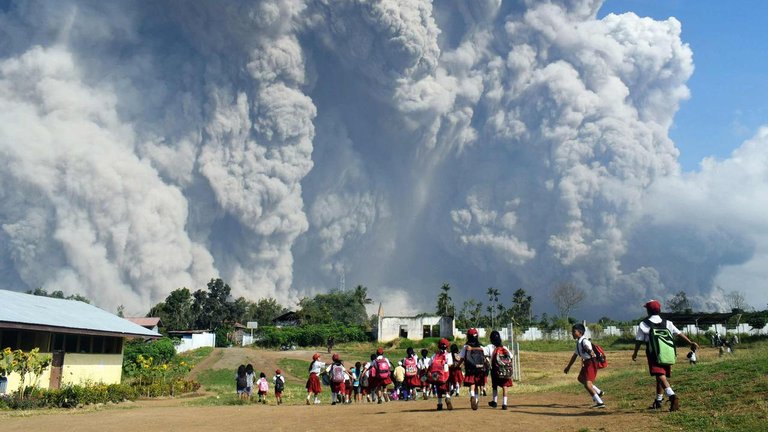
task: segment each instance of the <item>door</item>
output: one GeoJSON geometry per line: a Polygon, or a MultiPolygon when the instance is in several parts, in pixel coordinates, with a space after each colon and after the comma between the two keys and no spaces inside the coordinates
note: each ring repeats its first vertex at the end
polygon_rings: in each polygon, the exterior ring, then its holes
{"type": "Polygon", "coordinates": [[[64,359],[65,352],[62,350],[54,350],[52,354],[51,371],[50,376],[49,389],[59,389],[61,385],[62,370],[64,359]]]}

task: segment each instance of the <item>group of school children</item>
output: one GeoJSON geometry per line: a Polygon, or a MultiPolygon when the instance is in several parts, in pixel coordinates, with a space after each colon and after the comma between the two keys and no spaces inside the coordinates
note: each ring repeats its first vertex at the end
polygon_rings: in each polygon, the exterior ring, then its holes
{"type": "MultiPolygon", "coordinates": [[[[498,406],[498,393],[501,388],[501,410],[508,409],[507,388],[512,386],[513,364],[511,351],[504,346],[498,331],[491,331],[489,345],[480,345],[477,329],[471,327],[467,332],[467,342],[461,349],[444,338],[439,341],[437,351],[430,357],[427,349],[422,349],[419,358],[411,347],[407,349],[405,357],[394,367],[380,346],[367,363],[356,362],[354,366],[347,369],[338,354],[334,353],[330,364],[323,363],[319,352],[313,355],[308,372],[306,404],[320,404],[321,379],[331,386],[331,404],[367,401],[381,404],[394,399],[417,400],[419,392],[424,400],[434,395],[437,399],[437,410],[453,409],[452,397],[460,395],[462,386],[468,388],[471,410],[478,410],[480,392],[484,394],[489,375],[493,399],[487,404],[494,409],[498,406]]],[[[661,305],[656,299],[644,304],[648,317],[638,325],[632,361],[636,360],[640,346],[645,345],[649,373],[656,381],[656,396],[649,409],[661,410],[665,394],[670,402],[670,411],[680,410],[680,400],[670,385],[671,365],[674,361],[674,337],[680,337],[689,343],[694,354],[699,347],[677,328],[673,323],[660,317],[661,305]],[[665,352],[665,347],[672,347],[670,352],[665,352]]],[[[582,363],[578,378],[594,402],[593,408],[605,408],[604,393],[595,383],[598,370],[607,364],[601,348],[585,337],[586,328],[581,324],[574,324],[571,333],[576,342],[576,348],[564,370],[567,375],[577,359],[582,363]]],[[[254,374],[252,366],[240,366],[237,376],[237,390],[241,398],[250,399],[252,386],[258,386],[259,401],[266,403],[268,384],[262,371],[259,381],[253,382],[254,374]]],[[[281,405],[285,379],[278,368],[273,379],[277,403],[281,405]]]]}

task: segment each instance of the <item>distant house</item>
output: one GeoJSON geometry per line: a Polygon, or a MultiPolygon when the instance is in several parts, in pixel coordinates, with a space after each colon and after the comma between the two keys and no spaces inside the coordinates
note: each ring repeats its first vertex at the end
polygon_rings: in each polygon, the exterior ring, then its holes
{"type": "MultiPolygon", "coordinates": [[[[41,353],[49,353],[53,362],[44,372],[37,384],[43,388],[58,388],[62,385],[89,382],[111,384],[121,382],[124,338],[139,337],[157,338],[161,335],[92,305],[80,301],[37,296],[0,289],[0,350],[7,347],[29,351],[37,347],[41,353]]],[[[5,383],[6,391],[15,391],[20,385],[21,377],[12,373],[5,383]]]]}
{"type": "Polygon", "coordinates": [[[134,323],[143,327],[151,331],[158,333],[159,331],[159,327],[163,326],[161,319],[158,317],[125,317],[124,319],[134,323]]]}
{"type": "Polygon", "coordinates": [[[179,353],[203,347],[216,347],[216,335],[208,330],[182,330],[178,331],[168,331],[169,337],[181,339],[181,343],[176,346],[176,352],[179,353]]]}
{"type": "Polygon", "coordinates": [[[289,311],[273,319],[272,322],[275,326],[281,327],[290,326],[297,326],[301,324],[301,319],[297,313],[293,311],[289,311]]]}
{"type": "Polygon", "coordinates": [[[379,315],[378,322],[374,332],[377,341],[389,341],[398,338],[405,338],[413,340],[419,340],[430,337],[450,337],[454,336],[455,329],[453,317],[441,316],[396,317],[398,316],[387,317],[379,315]]]}

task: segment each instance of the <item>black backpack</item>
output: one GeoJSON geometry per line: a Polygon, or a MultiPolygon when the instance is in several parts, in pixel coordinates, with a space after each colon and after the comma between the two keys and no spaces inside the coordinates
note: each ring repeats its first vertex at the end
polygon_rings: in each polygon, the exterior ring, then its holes
{"type": "Polygon", "coordinates": [[[281,376],[277,376],[275,382],[275,391],[278,392],[282,392],[284,389],[284,378],[281,376]]]}
{"type": "Polygon", "coordinates": [[[246,388],[247,386],[247,380],[246,375],[238,375],[236,379],[236,383],[238,388],[246,388]]]}
{"type": "Polygon", "coordinates": [[[481,346],[473,346],[467,345],[466,348],[465,358],[467,366],[467,373],[478,373],[486,371],[486,361],[484,348],[481,346]]]}

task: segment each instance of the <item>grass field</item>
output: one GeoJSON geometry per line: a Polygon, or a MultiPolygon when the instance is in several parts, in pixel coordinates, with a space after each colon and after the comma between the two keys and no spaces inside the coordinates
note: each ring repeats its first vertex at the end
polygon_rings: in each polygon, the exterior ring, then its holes
{"type": "MultiPolygon", "coordinates": [[[[719,357],[716,349],[706,348],[700,349],[700,363],[690,366],[684,356],[687,350],[679,349],[678,364],[674,366],[671,381],[682,402],[682,411],[671,413],[664,411],[655,413],[672,430],[697,431],[768,431],[768,342],[762,341],[739,346],[734,355],[719,357]]],[[[572,352],[572,342],[547,341],[521,345],[521,357],[523,380],[511,389],[510,403],[524,399],[526,394],[554,394],[559,393],[583,395],[586,403],[589,399],[584,390],[576,381],[576,369],[568,376],[562,372],[572,352]]],[[[606,393],[606,402],[615,409],[628,412],[644,412],[655,396],[654,379],[648,375],[642,352],[636,363],[631,361],[630,343],[606,341],[598,341],[606,350],[609,360],[609,367],[601,371],[598,378],[599,385],[606,393]]],[[[227,405],[242,404],[232,392],[233,370],[204,370],[197,376],[204,388],[216,396],[192,402],[197,405],[227,405]]],[[[283,398],[287,405],[303,404],[306,393],[304,386],[310,359],[284,358],[278,353],[273,353],[285,375],[296,377],[288,380],[283,398]]],[[[367,358],[377,345],[356,343],[339,346],[334,349],[340,353],[348,367],[367,358]]],[[[392,344],[386,347],[386,354],[392,361],[405,356],[405,348],[392,344]]],[[[582,430],[600,430],[599,425],[582,430]]]]}

